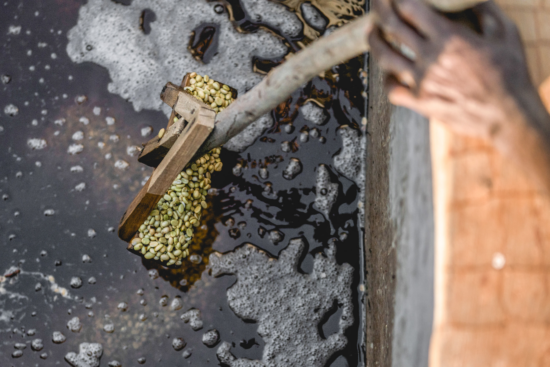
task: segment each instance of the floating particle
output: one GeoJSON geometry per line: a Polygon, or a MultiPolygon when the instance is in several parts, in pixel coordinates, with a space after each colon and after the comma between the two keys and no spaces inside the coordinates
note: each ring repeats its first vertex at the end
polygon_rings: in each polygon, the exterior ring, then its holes
{"type": "Polygon", "coordinates": [[[115,124],[115,118],[111,117],[107,116],[109,117],[105,117],[107,118],[105,119],[108,126],[111,126],[115,124]]]}
{"type": "Polygon", "coordinates": [[[291,146],[290,142],[286,141],[285,141],[281,143],[281,150],[284,152],[291,152],[291,146]]]}
{"type": "Polygon", "coordinates": [[[317,169],[316,190],[316,197],[314,203],[314,207],[322,213],[328,218],[333,206],[336,202],[338,194],[338,183],[334,183],[331,181],[330,174],[328,169],[325,165],[321,164],[317,169]]]}
{"type": "Polygon", "coordinates": [[[201,256],[197,254],[192,254],[194,255],[189,256],[189,261],[194,264],[200,264],[202,262],[202,258],[201,256]]]}
{"type": "Polygon", "coordinates": [[[5,130],[5,128],[4,127],[0,125],[0,134],[3,134],[5,130]]]}
{"type": "Polygon", "coordinates": [[[192,354],[192,350],[190,349],[185,350],[182,354],[182,357],[186,359],[190,357],[192,354]]]}
{"type": "Polygon", "coordinates": [[[80,95],[76,97],[75,100],[78,103],[76,104],[81,104],[87,101],[88,97],[84,95],[80,95]]]}
{"type": "Polygon", "coordinates": [[[150,269],[152,270],[149,270],[148,274],[151,279],[153,279],[153,280],[158,278],[159,276],[158,270],[154,269],[150,269]]]}
{"type": "Polygon", "coordinates": [[[68,148],[67,153],[74,155],[81,153],[83,151],[84,147],[82,144],[71,144],[68,148]]]}
{"type": "Polygon", "coordinates": [[[8,31],[8,35],[19,35],[21,32],[22,27],[20,26],[9,26],[8,31]]]}
{"type": "Polygon", "coordinates": [[[96,237],[97,234],[95,230],[93,229],[88,229],[87,234],[89,238],[93,238],[96,237]]]}
{"type": "Polygon", "coordinates": [[[128,168],[129,167],[129,163],[123,160],[118,160],[114,163],[114,167],[118,169],[124,170],[128,168]]]}
{"type": "Polygon", "coordinates": [[[4,74],[0,76],[0,80],[1,80],[3,84],[8,84],[10,83],[12,78],[11,77],[10,75],[4,74]]]}
{"type": "Polygon", "coordinates": [[[20,350],[15,350],[12,354],[12,358],[21,358],[19,357],[23,356],[23,352],[20,350]]]}
{"type": "Polygon", "coordinates": [[[147,318],[146,314],[140,314],[138,317],[139,320],[142,321],[142,322],[147,320],[147,318]]]}
{"type": "Polygon", "coordinates": [[[56,119],[54,122],[55,125],[63,126],[65,124],[66,120],[67,119],[62,118],[60,119],[56,119]]]}
{"type": "Polygon", "coordinates": [[[239,228],[232,228],[228,230],[229,236],[234,239],[238,239],[241,235],[241,232],[239,228]]]}
{"type": "Polygon", "coordinates": [[[96,106],[96,107],[93,108],[93,114],[97,116],[99,116],[101,112],[101,108],[96,106]]]}
{"type": "Polygon", "coordinates": [[[73,317],[67,324],[67,328],[71,331],[75,333],[80,332],[82,328],[82,324],[79,318],[77,317],[73,317]]]}
{"type": "Polygon", "coordinates": [[[119,135],[113,134],[109,136],[109,140],[115,143],[119,142],[120,138],[119,135]]]}
{"type": "Polygon", "coordinates": [[[140,364],[144,364],[146,363],[146,359],[145,357],[141,357],[137,359],[137,362],[140,364]]]}
{"type": "Polygon", "coordinates": [[[86,187],[86,183],[82,182],[80,183],[75,186],[75,190],[79,192],[82,192],[86,187]]]}
{"type": "Polygon", "coordinates": [[[43,340],[41,339],[34,339],[31,343],[31,349],[34,351],[41,351],[44,347],[43,340]]]}
{"type": "Polygon", "coordinates": [[[28,147],[34,150],[41,150],[47,147],[47,143],[45,139],[33,138],[32,139],[28,139],[27,142],[28,147]]]}
{"type": "Polygon", "coordinates": [[[16,106],[12,104],[9,104],[5,106],[4,111],[5,114],[12,117],[16,116],[19,112],[19,108],[16,106]]]}
{"type": "Polygon", "coordinates": [[[52,337],[52,339],[53,343],[58,344],[60,344],[66,341],[66,337],[60,332],[58,331],[54,331],[52,337]]]}
{"type": "Polygon", "coordinates": [[[79,122],[80,122],[85,125],[88,125],[90,121],[87,117],[82,116],[81,118],[80,116],[79,122]]]}
{"type": "Polygon", "coordinates": [[[179,297],[175,297],[172,301],[170,307],[172,311],[176,311],[181,309],[183,306],[183,302],[181,298],[179,297]]]}
{"type": "Polygon", "coordinates": [[[91,284],[96,284],[96,282],[97,282],[95,277],[91,277],[88,279],[88,283],[91,284]]]}
{"type": "Polygon", "coordinates": [[[189,324],[194,331],[196,331],[202,329],[203,325],[203,323],[200,310],[196,309],[191,309],[181,315],[181,319],[186,323],[190,323],[189,324]]]}
{"type": "Polygon", "coordinates": [[[314,128],[309,131],[309,135],[314,138],[318,138],[320,133],[319,134],[319,130],[316,128],[314,128]]]}
{"type": "Polygon", "coordinates": [[[108,367],[122,367],[122,365],[119,361],[115,360],[108,362],[108,367]]]}
{"type": "Polygon", "coordinates": [[[79,347],[79,353],[70,352],[65,355],[65,359],[71,366],[76,367],[100,367],[100,359],[103,353],[103,348],[101,344],[97,343],[81,343],[79,347]]]}
{"type": "Polygon", "coordinates": [[[19,350],[23,350],[26,349],[27,345],[24,343],[15,343],[14,348],[19,350]]]}
{"type": "Polygon", "coordinates": [[[178,351],[182,350],[186,345],[186,343],[184,339],[182,338],[174,338],[172,342],[172,345],[175,350],[178,351]]]}
{"type": "Polygon", "coordinates": [[[122,312],[126,312],[128,309],[128,304],[125,302],[121,302],[117,305],[117,309],[122,312]]]}
{"type": "Polygon", "coordinates": [[[48,355],[47,353],[42,353],[40,356],[40,358],[44,360],[47,359],[48,355]]]}
{"type": "Polygon", "coordinates": [[[289,134],[293,132],[295,128],[294,127],[292,124],[286,124],[284,128],[285,132],[289,134]]]}
{"type": "Polygon", "coordinates": [[[41,283],[37,283],[35,286],[35,291],[39,291],[43,288],[42,287],[41,283]]]}
{"type": "Polygon", "coordinates": [[[241,164],[239,163],[237,163],[232,170],[233,174],[236,176],[241,176],[243,172],[243,168],[241,164]]]}
{"type": "Polygon", "coordinates": [[[34,336],[36,333],[36,329],[30,329],[27,331],[27,335],[30,336],[34,336]]]}
{"type": "Polygon", "coordinates": [[[83,172],[83,167],[79,165],[75,165],[77,166],[73,166],[70,168],[70,172],[75,173],[79,173],[83,172]]]}
{"type": "Polygon", "coordinates": [[[72,139],[76,141],[79,141],[84,139],[84,133],[82,131],[78,131],[76,132],[72,135],[72,139]]]}
{"type": "Polygon", "coordinates": [[[72,277],[70,282],[70,286],[75,289],[77,289],[81,287],[83,282],[82,283],[82,279],[79,277],[72,277]]]}
{"type": "Polygon", "coordinates": [[[56,212],[52,209],[47,209],[44,211],[44,215],[47,216],[53,216],[55,213],[56,212]]]}
{"type": "Polygon", "coordinates": [[[265,179],[266,179],[270,176],[269,175],[267,168],[263,167],[259,169],[259,174],[260,178],[265,179]]]}
{"type": "Polygon", "coordinates": [[[126,150],[126,152],[128,155],[133,157],[139,155],[140,151],[141,152],[140,148],[134,145],[132,146],[128,146],[126,150]]]}
{"type": "Polygon", "coordinates": [[[168,305],[168,297],[166,296],[162,296],[159,301],[159,304],[163,307],[164,307],[168,305]]]}
{"type": "Polygon", "coordinates": [[[4,274],[4,277],[8,278],[13,277],[19,274],[21,270],[19,267],[15,266],[11,266],[4,274]]]}
{"type": "Polygon", "coordinates": [[[151,126],[141,127],[141,133],[142,137],[146,137],[150,135],[153,131],[153,128],[151,126]]]}
{"type": "Polygon", "coordinates": [[[113,333],[115,330],[115,324],[110,321],[106,323],[105,323],[103,327],[103,330],[107,333],[113,333]]]}
{"type": "Polygon", "coordinates": [[[323,31],[327,24],[327,20],[322,14],[316,7],[309,3],[301,3],[301,12],[303,17],[307,24],[313,28],[318,31],[323,31]]]}
{"type": "Polygon", "coordinates": [[[297,158],[291,158],[287,166],[283,172],[283,177],[288,180],[292,180],[293,179],[299,174],[302,172],[302,165],[301,161],[297,158]]]}
{"type": "Polygon", "coordinates": [[[140,288],[136,293],[141,296],[145,295],[144,294],[144,289],[142,288],[140,288]]]}
{"type": "Polygon", "coordinates": [[[217,330],[216,329],[212,329],[203,334],[202,339],[203,344],[204,344],[209,347],[213,347],[214,346],[218,343],[219,339],[219,334],[217,330]]]}
{"type": "Polygon", "coordinates": [[[282,241],[283,241],[285,236],[284,235],[283,233],[277,230],[272,230],[271,232],[270,230],[268,237],[271,242],[275,245],[277,245],[282,241]]]}
{"type": "Polygon", "coordinates": [[[89,255],[85,254],[82,257],[82,262],[85,263],[91,263],[92,261],[91,257],[89,255]]]}

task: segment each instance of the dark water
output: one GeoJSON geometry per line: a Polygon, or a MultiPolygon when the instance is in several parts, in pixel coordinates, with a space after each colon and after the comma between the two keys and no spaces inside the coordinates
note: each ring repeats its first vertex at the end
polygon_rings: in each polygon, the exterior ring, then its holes
{"type": "MultiPolygon", "coordinates": [[[[232,343],[232,353],[239,358],[262,359],[263,341],[254,322],[241,320],[227,306],[226,289],[236,281],[234,276],[211,277],[207,270],[208,255],[214,251],[227,252],[248,241],[276,257],[294,237],[303,237],[309,246],[301,260],[300,271],[310,273],[314,254],[324,251],[331,242],[337,244],[337,262],[351,264],[355,270],[354,291],[355,325],[347,330],[348,347],[331,358],[333,366],[362,365],[361,327],[363,322],[358,289],[362,281],[362,233],[357,222],[358,188],[353,182],[338,174],[332,166],[332,158],[343,146],[336,130],[343,124],[360,129],[365,103],[361,93],[364,89],[358,74],[364,60],[357,59],[328,73],[326,78],[317,78],[274,112],[276,124],[243,153],[222,151],[223,171],[214,175],[213,185],[220,193],[209,198],[214,210],[206,218],[191,252],[203,254],[200,264],[185,262],[182,270],[163,269],[126,251],[126,244],[118,239],[114,231],[123,212],[151,170],[137,162],[131,148],[151,138],[142,136],[142,128],[152,126],[155,132],[166,125],[166,117],[159,112],[144,111],[136,113],[130,103],[107,91],[109,76],[105,69],[91,63],[73,64],[66,54],[67,31],[76,24],[79,7],[86,1],[71,0],[9,1],[0,4],[0,75],[4,76],[0,89],[0,240],[3,252],[0,258],[0,271],[5,273],[15,265],[21,272],[0,282],[0,366],[68,365],[63,358],[69,352],[78,352],[79,344],[85,342],[101,343],[104,348],[101,367],[116,359],[124,366],[137,366],[139,358],[145,358],[145,365],[219,365],[215,348],[206,348],[201,339],[205,331],[216,328],[223,340],[232,343]],[[338,182],[339,199],[328,220],[312,206],[315,196],[315,168],[320,164],[327,164],[333,180],[338,182]],[[297,106],[312,97],[324,102],[330,115],[328,123],[318,128],[320,135],[304,144],[297,139],[298,132],[314,129],[297,112],[297,106]],[[196,332],[179,318],[189,308],[200,309],[204,328],[196,332]],[[292,180],[283,179],[282,173],[291,157],[299,158],[304,168],[302,173],[292,180]],[[175,337],[183,338],[192,354],[186,359],[171,346],[175,337]],[[274,245],[263,232],[277,230],[284,234],[284,240],[274,245]],[[80,332],[69,331],[67,322],[77,316],[83,326],[80,332]],[[67,337],[63,344],[52,343],[53,331],[59,331],[67,337]],[[16,343],[26,343],[21,357],[13,358],[16,343]],[[30,342],[42,338],[44,348],[33,352],[30,342]],[[284,141],[292,144],[291,152],[285,153],[280,146],[284,141]],[[81,288],[70,287],[74,276],[82,280],[81,288]],[[233,175],[233,169],[239,163],[243,168],[242,176],[233,175]],[[270,175],[262,180],[258,169],[266,167],[270,175]],[[71,145],[84,149],[78,154],[68,154],[71,145]],[[182,309],[172,310],[171,303],[181,299],[182,309]],[[104,332],[104,324],[114,324],[114,333],[104,332]],[[17,107],[18,113],[11,117],[12,109],[3,109],[12,104],[17,107]]],[[[337,329],[338,309],[336,304],[319,325],[320,335],[329,335],[337,329]]],[[[238,2],[232,1],[234,15],[239,13],[238,2]]],[[[245,19],[247,27],[253,30],[254,22],[245,19]]]]}

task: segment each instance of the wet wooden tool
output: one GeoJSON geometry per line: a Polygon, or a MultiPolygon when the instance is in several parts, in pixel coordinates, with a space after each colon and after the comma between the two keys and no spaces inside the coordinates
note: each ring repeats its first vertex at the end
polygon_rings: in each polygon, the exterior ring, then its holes
{"type": "MultiPolygon", "coordinates": [[[[146,144],[138,160],[150,166],[156,167],[149,179],[131,203],[119,223],[118,232],[119,237],[129,243],[140,227],[176,178],[177,176],[193,158],[214,128],[216,113],[211,107],[184,90],[188,83],[190,74],[186,74],[180,87],[168,82],[163,89],[160,96],[163,101],[173,109],[165,133],[161,138],[155,137],[146,144]]],[[[236,90],[231,91],[236,97],[236,90]]]]}

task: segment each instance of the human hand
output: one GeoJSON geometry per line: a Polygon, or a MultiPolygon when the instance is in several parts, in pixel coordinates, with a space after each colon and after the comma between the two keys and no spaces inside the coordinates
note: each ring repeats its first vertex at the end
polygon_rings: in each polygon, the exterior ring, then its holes
{"type": "Polygon", "coordinates": [[[493,1],[488,1],[473,8],[470,13],[477,21],[480,27],[477,31],[463,23],[451,20],[419,0],[376,0],[372,5],[379,18],[378,25],[369,33],[369,41],[372,53],[387,76],[386,81],[388,96],[391,102],[414,110],[426,116],[443,122],[456,132],[486,139],[498,140],[506,125],[517,121],[537,123],[548,116],[529,77],[526,60],[518,31],[513,22],[506,17],[493,1]],[[406,56],[402,51],[407,49],[406,56]]]}

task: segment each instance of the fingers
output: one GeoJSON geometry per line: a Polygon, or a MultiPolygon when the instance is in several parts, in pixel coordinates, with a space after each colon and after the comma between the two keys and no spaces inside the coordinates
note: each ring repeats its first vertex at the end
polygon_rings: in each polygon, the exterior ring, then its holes
{"type": "Polygon", "coordinates": [[[420,102],[410,89],[399,82],[399,80],[392,76],[388,76],[385,81],[385,85],[388,95],[390,102],[395,105],[405,107],[416,111],[420,113],[420,102]]]}
{"type": "Polygon", "coordinates": [[[477,17],[481,28],[481,33],[486,36],[492,38],[501,38],[505,34],[510,22],[507,17],[493,0],[489,0],[475,6],[471,9],[477,17]]]}
{"type": "Polygon", "coordinates": [[[390,2],[386,0],[374,2],[376,11],[380,18],[379,26],[383,29],[385,35],[390,39],[400,44],[403,44],[413,51],[416,56],[421,52],[421,46],[424,40],[418,33],[400,18],[393,8],[390,2]]]}
{"type": "Polygon", "coordinates": [[[400,17],[411,26],[415,28],[418,32],[428,38],[436,38],[443,30],[447,29],[448,20],[439,14],[423,1],[419,0],[396,0],[395,3],[397,11],[400,17]]]}
{"type": "Polygon", "coordinates": [[[411,87],[415,87],[414,72],[414,63],[397,51],[386,42],[379,27],[375,27],[369,34],[369,41],[372,53],[377,59],[380,66],[384,71],[394,76],[401,82],[411,87]]]}

